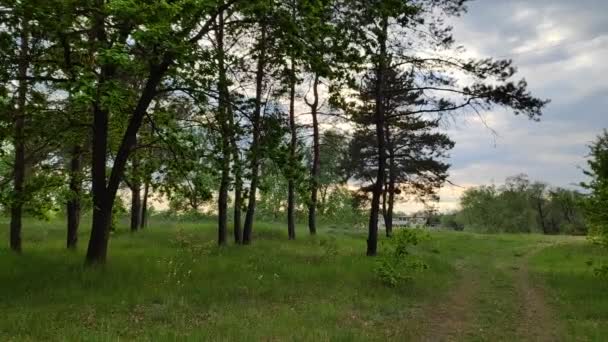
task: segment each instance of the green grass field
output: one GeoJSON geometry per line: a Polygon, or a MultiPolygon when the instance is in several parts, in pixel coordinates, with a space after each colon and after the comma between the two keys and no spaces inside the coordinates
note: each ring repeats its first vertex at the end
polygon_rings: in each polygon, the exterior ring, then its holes
{"type": "MultiPolygon", "coordinates": [[[[0,247],[0,341],[77,340],[104,341],[129,340],[235,340],[378,341],[429,340],[502,341],[525,340],[608,340],[608,283],[593,275],[593,265],[608,261],[606,253],[580,238],[527,235],[483,235],[453,232],[434,232],[431,239],[412,250],[429,265],[429,269],[416,274],[413,280],[392,288],[381,283],[374,271],[376,259],[364,256],[366,234],[343,227],[324,228],[317,237],[308,237],[304,227],[299,227],[297,241],[287,241],[285,229],[279,224],[257,224],[253,245],[216,248],[214,222],[180,223],[156,221],[145,231],[132,235],[122,228],[111,237],[108,265],[101,269],[84,269],[83,264],[87,235],[83,231],[77,253],[64,250],[64,223],[28,221],[24,228],[24,254],[18,256],[0,247]]],[[[0,237],[7,240],[5,228],[0,237]]]]}

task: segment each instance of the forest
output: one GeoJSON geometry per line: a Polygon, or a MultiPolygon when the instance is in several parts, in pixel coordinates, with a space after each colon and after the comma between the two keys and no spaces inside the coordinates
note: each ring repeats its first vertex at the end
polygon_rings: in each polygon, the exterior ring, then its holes
{"type": "Polygon", "coordinates": [[[593,299],[591,293],[604,292],[608,258],[608,132],[589,138],[587,163],[580,172],[588,180],[573,187],[556,186],[521,174],[507,178],[503,185],[480,185],[464,189],[456,211],[427,211],[435,229],[406,228],[392,224],[403,203],[416,202],[431,208],[440,201],[440,189],[450,185],[451,155],[459,144],[445,127],[496,110],[514,121],[542,122],[551,100],[535,94],[511,58],[472,57],[456,39],[452,22],[468,14],[469,0],[0,0],[0,222],[6,247],[0,248],[1,338],[11,340],[293,340],[466,340],[470,338],[520,340],[602,339],[608,335],[608,296],[593,299]],[[574,307],[574,297],[595,304],[594,324],[577,318],[592,315],[574,307]],[[551,293],[582,288],[589,292],[571,292],[555,305],[551,293]],[[562,311],[572,311],[578,326],[561,316],[562,311]],[[561,271],[555,272],[565,255],[574,255],[561,271]],[[501,318],[487,313],[490,309],[505,313],[501,318]],[[578,278],[563,279],[563,274],[579,274],[578,278]]]}

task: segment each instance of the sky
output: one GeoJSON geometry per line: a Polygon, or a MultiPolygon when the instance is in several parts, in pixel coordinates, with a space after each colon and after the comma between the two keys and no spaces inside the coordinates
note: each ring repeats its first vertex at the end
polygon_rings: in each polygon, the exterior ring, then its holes
{"type": "MultiPolygon", "coordinates": [[[[465,54],[474,57],[491,57],[512,59],[518,68],[516,79],[525,78],[534,96],[551,99],[539,123],[503,110],[497,110],[483,114],[483,120],[476,116],[466,116],[453,121],[445,128],[456,143],[450,159],[452,165],[450,181],[457,186],[449,185],[440,190],[441,200],[438,206],[443,211],[457,208],[459,197],[465,188],[485,184],[502,184],[506,177],[522,173],[528,174],[531,180],[540,180],[555,186],[574,188],[585,178],[581,170],[586,164],[587,145],[608,125],[608,1],[604,0],[474,0],[468,4],[468,13],[453,21],[455,41],[466,48],[465,54]]],[[[402,203],[398,209],[409,212],[420,207],[415,203],[402,203]]]]}

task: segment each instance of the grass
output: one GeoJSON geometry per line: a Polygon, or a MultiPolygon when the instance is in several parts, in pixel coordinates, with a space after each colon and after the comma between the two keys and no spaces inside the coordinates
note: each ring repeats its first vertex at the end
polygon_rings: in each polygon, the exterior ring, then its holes
{"type": "Polygon", "coordinates": [[[608,253],[603,249],[581,238],[573,241],[564,242],[544,249],[532,259],[532,264],[539,277],[543,279],[547,287],[549,300],[555,307],[560,320],[564,322],[566,327],[565,333],[569,340],[604,341],[608,340],[608,282],[606,278],[598,277],[594,274],[595,267],[608,263],[608,253]]]}
{"type": "MultiPolygon", "coordinates": [[[[100,269],[85,269],[83,263],[88,232],[82,231],[79,249],[73,253],[64,249],[65,228],[62,222],[37,222],[28,220],[24,228],[24,254],[18,256],[0,247],[0,340],[36,341],[41,340],[76,340],[99,341],[134,340],[226,340],[230,341],[271,340],[351,341],[416,340],[433,328],[432,321],[441,319],[434,308],[453,297],[453,293],[467,276],[478,280],[460,340],[507,340],[517,337],[512,332],[518,324],[520,306],[514,286],[513,276],[531,248],[560,240],[564,244],[544,249],[532,258],[534,275],[545,284],[555,308],[569,312],[559,316],[571,336],[583,336],[590,340],[602,340],[608,332],[605,313],[608,306],[608,294],[605,284],[580,265],[590,258],[585,241],[535,236],[500,235],[493,236],[451,232],[432,233],[432,238],[412,250],[431,267],[410,281],[393,288],[383,285],[374,274],[375,259],[364,256],[365,240],[363,232],[342,230],[338,227],[322,229],[317,237],[306,236],[304,227],[298,227],[298,240],[288,242],[283,225],[259,223],[252,246],[216,248],[214,222],[187,223],[156,221],[144,232],[129,234],[124,227],[111,237],[108,265],[100,269]],[[577,305],[580,299],[591,306],[577,305]]],[[[7,241],[5,230],[0,233],[0,239],[7,241]]]]}

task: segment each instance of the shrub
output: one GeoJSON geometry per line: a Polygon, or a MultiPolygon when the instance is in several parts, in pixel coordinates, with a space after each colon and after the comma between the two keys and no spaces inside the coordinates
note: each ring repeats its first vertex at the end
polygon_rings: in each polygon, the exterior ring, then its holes
{"type": "Polygon", "coordinates": [[[428,267],[420,258],[415,256],[410,253],[410,248],[429,238],[429,235],[420,230],[412,229],[402,229],[396,231],[392,237],[385,246],[386,252],[378,258],[378,262],[375,269],[376,274],[382,283],[388,286],[394,287],[404,282],[412,279],[415,273],[428,268],[428,267]]]}

